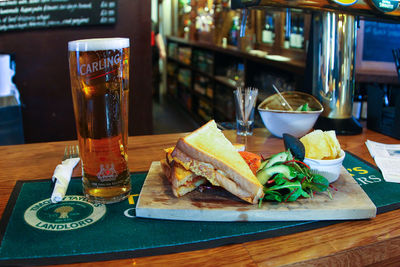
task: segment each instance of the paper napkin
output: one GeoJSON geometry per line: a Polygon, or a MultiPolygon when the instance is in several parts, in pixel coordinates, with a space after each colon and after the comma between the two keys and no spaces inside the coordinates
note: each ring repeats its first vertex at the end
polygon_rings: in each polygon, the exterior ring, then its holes
{"type": "Polygon", "coordinates": [[[72,172],[74,168],[80,160],[80,158],[72,158],[64,160],[61,164],[60,164],[56,166],[54,173],[52,177],[52,181],[56,183],[55,184],[51,197],[51,201],[54,203],[61,202],[65,195],[71,178],[72,172]]]}

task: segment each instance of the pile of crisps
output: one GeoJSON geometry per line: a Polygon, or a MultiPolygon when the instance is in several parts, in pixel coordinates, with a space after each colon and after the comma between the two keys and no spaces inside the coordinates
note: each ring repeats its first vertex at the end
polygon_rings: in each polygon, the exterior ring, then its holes
{"type": "Polygon", "coordinates": [[[311,159],[324,160],[335,159],[340,157],[341,148],[339,143],[336,137],[335,131],[332,130],[330,131],[315,130],[302,137],[300,140],[303,144],[305,148],[305,157],[311,159]]]}

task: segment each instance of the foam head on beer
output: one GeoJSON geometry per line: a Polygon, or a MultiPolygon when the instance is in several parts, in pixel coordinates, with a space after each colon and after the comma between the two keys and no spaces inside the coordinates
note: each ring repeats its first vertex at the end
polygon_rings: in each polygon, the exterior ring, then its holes
{"type": "Polygon", "coordinates": [[[78,65],[79,71],[79,75],[86,76],[90,77],[93,74],[103,71],[107,70],[108,71],[115,66],[121,65],[122,61],[121,53],[114,53],[110,51],[116,51],[124,49],[129,49],[129,38],[96,38],[94,39],[86,39],[71,41],[68,44],[69,52],[74,52],[79,53],[101,51],[108,51],[106,56],[103,56],[95,54],[91,54],[91,58],[97,59],[89,61],[85,56],[83,61],[78,65]]]}
{"type": "Polygon", "coordinates": [[[109,50],[120,49],[129,47],[129,39],[127,38],[96,38],[94,39],[86,39],[71,41],[68,44],[69,51],[88,51],[109,50]]]}

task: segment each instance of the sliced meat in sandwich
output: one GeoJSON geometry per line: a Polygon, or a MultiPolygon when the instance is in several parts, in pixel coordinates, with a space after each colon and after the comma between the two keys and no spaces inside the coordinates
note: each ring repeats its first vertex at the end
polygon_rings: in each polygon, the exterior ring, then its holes
{"type": "Polygon", "coordinates": [[[206,178],[199,176],[188,170],[187,170],[181,165],[173,160],[171,154],[174,148],[175,147],[170,147],[172,148],[165,149],[166,154],[166,158],[161,160],[161,164],[164,174],[168,179],[172,186],[173,193],[176,197],[180,197],[194,190],[199,186],[208,182],[206,178]]]}
{"type": "Polygon", "coordinates": [[[179,139],[171,155],[174,161],[178,163],[185,169],[199,176],[205,177],[211,184],[223,187],[228,191],[246,201],[253,204],[258,203],[259,199],[263,197],[263,187],[257,179],[245,161],[232,144],[217,127],[215,122],[212,120],[185,137],[179,139]]]}

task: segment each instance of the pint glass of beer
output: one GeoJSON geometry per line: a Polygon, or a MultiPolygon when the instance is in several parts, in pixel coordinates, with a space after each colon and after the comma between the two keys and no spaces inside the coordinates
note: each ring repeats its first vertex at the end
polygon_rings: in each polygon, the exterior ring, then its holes
{"type": "Polygon", "coordinates": [[[112,203],[120,201],[128,197],[131,189],[130,176],[127,163],[128,158],[127,151],[129,78],[129,38],[105,38],[103,39],[87,39],[68,42],[70,76],[74,110],[82,167],[83,192],[89,201],[97,203],[112,203]]]}

